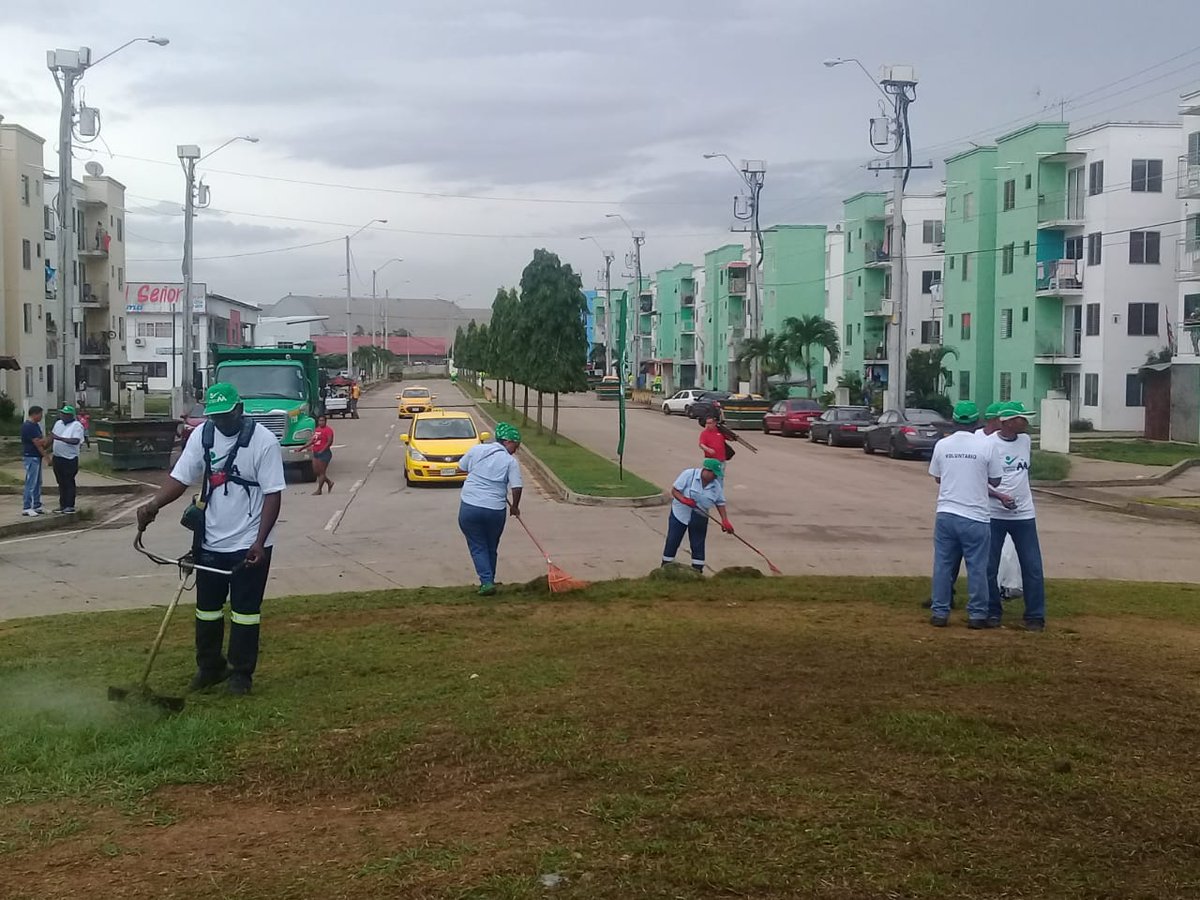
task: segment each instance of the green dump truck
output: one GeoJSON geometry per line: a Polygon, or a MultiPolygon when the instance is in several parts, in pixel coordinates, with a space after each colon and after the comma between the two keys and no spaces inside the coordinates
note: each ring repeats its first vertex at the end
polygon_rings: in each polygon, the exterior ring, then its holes
{"type": "Polygon", "coordinates": [[[309,343],[249,348],[212,345],[210,356],[214,367],[212,382],[229,382],[235,386],[243,400],[245,413],[270,430],[280,442],[285,466],[293,468],[304,481],[314,479],[311,452],[304,449],[313,432],[321,405],[319,368],[314,343],[309,343]]]}

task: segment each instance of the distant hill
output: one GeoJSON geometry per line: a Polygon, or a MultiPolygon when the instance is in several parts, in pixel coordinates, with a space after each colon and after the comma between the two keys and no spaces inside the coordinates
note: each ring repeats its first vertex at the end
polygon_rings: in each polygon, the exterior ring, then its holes
{"type": "MultiPolygon", "coordinates": [[[[472,319],[478,324],[490,322],[492,309],[465,309],[450,301],[438,298],[393,298],[387,300],[387,329],[393,334],[399,329],[406,329],[412,336],[442,338],[451,343],[457,326],[465,327],[472,319]]],[[[273,304],[263,304],[261,316],[317,315],[328,317],[327,321],[312,323],[313,335],[345,335],[346,298],[342,296],[313,296],[289,294],[273,304]]],[[[361,326],[365,334],[379,328],[385,302],[381,296],[375,304],[371,297],[354,296],[351,303],[351,333],[361,326]]]]}

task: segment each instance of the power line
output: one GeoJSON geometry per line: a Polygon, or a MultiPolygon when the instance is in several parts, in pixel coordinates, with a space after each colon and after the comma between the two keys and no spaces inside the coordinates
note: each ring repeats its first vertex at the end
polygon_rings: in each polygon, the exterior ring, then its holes
{"type": "MultiPolygon", "coordinates": [[[[344,239],[341,238],[332,238],[330,239],[290,246],[220,255],[196,257],[196,261],[203,261],[223,260],[258,256],[295,251],[328,245],[344,239]]],[[[166,258],[129,258],[126,262],[177,262],[181,257],[177,256],[166,258]]]]}

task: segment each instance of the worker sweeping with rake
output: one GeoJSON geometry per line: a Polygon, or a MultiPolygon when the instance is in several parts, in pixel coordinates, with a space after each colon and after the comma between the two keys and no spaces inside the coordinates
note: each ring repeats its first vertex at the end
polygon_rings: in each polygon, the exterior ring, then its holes
{"type": "Polygon", "coordinates": [[[723,532],[734,535],[734,529],[728,518],[725,496],[721,482],[725,467],[721,461],[709,457],[699,468],[684,470],[674,483],[671,492],[672,501],[666,540],[662,557],[662,566],[672,565],[685,534],[689,536],[693,570],[702,572],[705,565],[705,547],[709,521],[708,510],[715,509],[721,517],[720,524],[723,532]]]}
{"type": "Polygon", "coordinates": [[[508,516],[519,519],[523,483],[520,466],[515,457],[522,441],[518,428],[502,422],[495,427],[495,442],[475,445],[463,455],[458,464],[459,473],[467,476],[461,491],[458,524],[465,538],[480,584],[479,595],[490,596],[496,593],[495,584],[499,544],[508,516]]]}

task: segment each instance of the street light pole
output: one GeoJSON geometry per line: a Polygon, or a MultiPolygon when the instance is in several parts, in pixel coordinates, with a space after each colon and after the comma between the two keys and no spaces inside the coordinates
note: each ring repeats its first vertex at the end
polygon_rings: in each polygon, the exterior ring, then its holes
{"type": "MultiPolygon", "coordinates": [[[[393,262],[404,262],[403,258],[391,258],[376,269],[372,270],[372,313],[373,317],[379,317],[379,310],[377,296],[377,275],[393,262]]],[[[387,314],[385,302],[382,318],[383,336],[382,345],[384,349],[388,349],[387,314]]]]}
{"type": "Polygon", "coordinates": [[[146,42],[164,46],[170,42],[167,38],[151,36],[132,39],[93,61],[90,47],[81,47],[78,51],[62,50],[47,50],[47,66],[55,80],[61,99],[58,144],[58,263],[58,305],[61,318],[59,356],[61,371],[57,384],[57,400],[60,407],[72,397],[78,382],[74,369],[78,351],[74,319],[78,291],[72,289],[72,251],[75,229],[75,212],[73,192],[73,135],[75,116],[75,89],[87,69],[101,62],[134,43],[146,42]]]}
{"type": "Polygon", "coordinates": [[[372,219],[354,232],[345,237],[346,315],[346,362],[348,377],[354,379],[351,313],[352,291],[351,268],[351,239],[374,224],[387,224],[387,219],[372,219]]]}
{"type": "Polygon", "coordinates": [[[604,273],[605,311],[605,374],[611,374],[613,370],[614,355],[613,350],[614,337],[613,330],[613,314],[611,300],[611,269],[615,254],[611,251],[605,249],[594,236],[588,235],[580,238],[580,240],[590,240],[601,250],[605,263],[604,273]]]}
{"type": "MultiPolygon", "coordinates": [[[[640,368],[641,333],[640,328],[641,312],[640,307],[642,291],[642,275],[641,248],[645,241],[645,232],[641,230],[635,230],[621,214],[606,214],[606,218],[615,218],[621,221],[630,232],[633,242],[633,249],[632,260],[627,256],[627,264],[632,261],[635,273],[635,320],[634,335],[631,342],[632,372],[636,386],[640,368]]],[[[624,372],[619,373],[623,384],[624,372]]]]}

